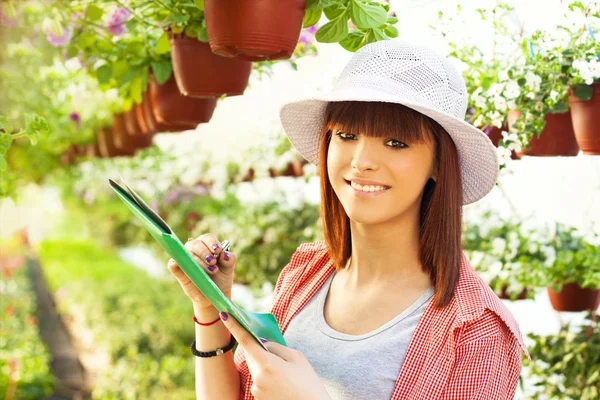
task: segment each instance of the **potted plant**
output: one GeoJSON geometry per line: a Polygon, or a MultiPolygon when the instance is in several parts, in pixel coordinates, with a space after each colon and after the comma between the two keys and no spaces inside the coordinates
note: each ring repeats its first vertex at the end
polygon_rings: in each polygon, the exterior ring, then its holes
{"type": "Polygon", "coordinates": [[[179,90],[172,74],[162,85],[153,74],[151,77],[148,90],[149,94],[149,98],[154,117],[158,123],[178,125],[192,126],[196,127],[199,123],[207,123],[211,118],[217,103],[217,98],[191,98],[182,95],[179,90]]]}
{"type": "Polygon", "coordinates": [[[543,336],[531,333],[526,336],[534,342],[528,348],[532,361],[525,361],[527,376],[537,381],[532,398],[571,399],[591,400],[600,398],[600,323],[595,312],[588,312],[583,324],[573,327],[571,322],[561,326],[558,334],[543,336]]]}
{"type": "Polygon", "coordinates": [[[121,114],[114,114],[113,119],[113,142],[116,148],[125,151],[131,150],[135,152],[136,150],[152,146],[152,141],[153,137],[149,135],[131,135],[127,130],[124,114],[120,113],[121,114]]]}
{"type": "Polygon", "coordinates": [[[494,218],[491,212],[487,211],[478,220],[487,222],[483,223],[465,223],[463,233],[463,249],[474,269],[501,299],[516,300],[533,299],[535,295],[535,289],[540,287],[543,269],[553,262],[553,250],[545,240],[542,230],[524,229],[521,222],[508,219],[494,218]]]}
{"type": "Polygon", "coordinates": [[[125,149],[127,150],[117,148],[115,145],[112,127],[104,127],[99,129],[97,133],[97,140],[100,153],[103,158],[111,158],[121,156],[132,156],[135,154],[135,150],[129,149],[125,149]]]}
{"type": "Polygon", "coordinates": [[[144,99],[142,105],[143,116],[149,131],[152,132],[179,132],[196,128],[198,124],[197,123],[179,124],[160,122],[157,121],[154,114],[152,102],[150,98],[150,90],[146,90],[144,93],[144,99]]]}
{"type": "Polygon", "coordinates": [[[544,279],[553,308],[558,311],[569,311],[574,312],[589,309],[596,309],[598,306],[600,290],[600,248],[598,244],[597,235],[592,240],[595,244],[583,238],[575,228],[558,224],[551,243],[556,252],[556,258],[551,266],[544,271],[544,279]]]}

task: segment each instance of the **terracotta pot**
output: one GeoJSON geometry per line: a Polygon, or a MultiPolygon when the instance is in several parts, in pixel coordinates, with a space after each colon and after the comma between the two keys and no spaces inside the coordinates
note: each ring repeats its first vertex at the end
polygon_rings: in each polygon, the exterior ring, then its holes
{"type": "MultiPolygon", "coordinates": [[[[533,137],[529,144],[530,150],[523,149],[518,155],[539,156],[576,156],[579,152],[579,148],[573,130],[571,119],[571,112],[556,114],[548,114],[545,116],[546,124],[539,137],[533,137]]],[[[509,126],[512,126],[522,114],[520,111],[510,110],[507,116],[509,126]]]]}
{"type": "Polygon", "coordinates": [[[286,168],[281,174],[281,176],[294,177],[299,177],[303,175],[302,164],[300,160],[296,160],[289,163],[286,168]]]}
{"type": "Polygon", "coordinates": [[[126,126],[124,114],[113,114],[113,131],[114,143],[117,148],[123,150],[131,150],[135,152],[136,150],[152,146],[152,141],[153,137],[149,135],[142,135],[138,133],[134,135],[129,134],[126,126]]]}
{"type": "Polygon", "coordinates": [[[134,106],[134,110],[137,122],[140,129],[141,134],[146,135],[152,135],[157,132],[155,131],[151,131],[150,127],[146,120],[144,113],[143,106],[142,104],[135,104],[134,106]]]}
{"type": "Polygon", "coordinates": [[[87,145],[86,147],[87,153],[87,157],[92,158],[100,158],[101,155],[97,141],[96,143],[92,143],[87,145]]]}
{"type": "Polygon", "coordinates": [[[70,145],[61,155],[61,163],[64,165],[70,165],[74,164],[76,156],[76,150],[74,145],[70,145]]]}
{"type": "Polygon", "coordinates": [[[158,133],[159,132],[181,132],[186,130],[195,129],[198,124],[170,124],[157,121],[154,115],[152,102],[150,95],[150,90],[147,90],[144,94],[144,100],[142,103],[142,110],[147,127],[150,132],[158,133]]]}
{"type": "Polygon", "coordinates": [[[597,309],[600,301],[600,289],[581,288],[577,283],[571,283],[563,286],[562,290],[560,292],[556,292],[550,287],[547,288],[551,303],[554,309],[558,311],[568,311],[573,312],[582,311],[590,309],[595,310],[597,309]]]}
{"type": "Polygon", "coordinates": [[[100,153],[102,157],[134,156],[135,150],[122,150],[116,147],[114,142],[113,129],[109,127],[101,128],[97,133],[97,139],[100,153]]]}
{"type": "Polygon", "coordinates": [[[291,58],[298,41],[303,22],[306,0],[205,0],[204,4],[207,33],[212,51],[216,54],[226,57],[237,57],[251,61],[261,61],[291,58]]]}
{"type": "Polygon", "coordinates": [[[252,182],[255,176],[255,170],[252,168],[250,168],[242,179],[242,182],[252,182]]]}
{"type": "MultiPolygon", "coordinates": [[[[487,134],[490,139],[494,145],[494,146],[498,147],[499,142],[502,138],[502,130],[507,131],[508,129],[507,127],[503,127],[502,129],[495,127],[491,127],[489,133],[487,134]]],[[[519,160],[520,156],[514,151],[512,151],[511,154],[511,159],[515,160],[519,160]]]]}
{"type": "Polygon", "coordinates": [[[197,127],[198,123],[204,123],[209,122],[216,106],[217,98],[211,98],[204,99],[185,97],[180,93],[174,78],[173,74],[168,81],[160,86],[153,76],[151,77],[149,91],[154,118],[160,123],[191,126],[197,127]]]}
{"type": "Polygon", "coordinates": [[[170,34],[173,70],[179,91],[185,96],[203,98],[209,98],[242,95],[246,89],[252,68],[251,62],[233,58],[222,57],[213,53],[209,45],[194,38],[189,37],[183,34],[170,34]]]}
{"type": "MultiPolygon", "coordinates": [[[[512,300],[509,295],[507,291],[507,286],[503,286],[501,290],[501,293],[497,296],[501,299],[510,300],[512,300]]],[[[517,298],[514,300],[523,300],[527,299],[528,292],[528,288],[524,288],[519,294],[517,298]]]]}
{"type": "Polygon", "coordinates": [[[572,120],[575,136],[579,146],[585,155],[600,155],[600,84],[592,84],[593,94],[591,99],[587,101],[580,100],[570,92],[569,99],[571,108],[572,120]]]}
{"type": "Polygon", "coordinates": [[[137,136],[143,134],[137,119],[137,115],[135,110],[135,106],[128,110],[123,113],[123,117],[125,125],[125,130],[128,135],[133,136],[137,136]]]}

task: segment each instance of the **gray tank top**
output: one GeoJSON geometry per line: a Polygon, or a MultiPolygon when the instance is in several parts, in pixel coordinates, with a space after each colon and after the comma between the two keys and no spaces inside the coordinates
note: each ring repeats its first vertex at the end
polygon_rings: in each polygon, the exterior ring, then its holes
{"type": "Polygon", "coordinates": [[[409,345],[416,327],[423,313],[434,293],[433,286],[427,289],[405,310],[376,330],[362,335],[351,335],[337,332],[328,325],[324,317],[324,304],[335,273],[335,270],[322,286],[299,312],[291,320],[284,335],[288,347],[301,351],[306,357],[315,371],[320,377],[333,400],[347,400],[351,399],[378,400],[390,399],[409,345]]]}

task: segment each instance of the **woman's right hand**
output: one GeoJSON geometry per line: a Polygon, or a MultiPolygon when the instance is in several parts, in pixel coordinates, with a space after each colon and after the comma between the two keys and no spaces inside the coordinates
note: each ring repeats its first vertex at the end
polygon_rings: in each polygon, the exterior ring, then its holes
{"type": "MultiPolygon", "coordinates": [[[[211,278],[224,294],[226,296],[231,299],[231,292],[233,283],[234,269],[236,262],[236,258],[234,254],[230,252],[223,251],[220,241],[212,233],[207,233],[185,243],[185,247],[200,266],[211,278]],[[217,255],[216,260],[213,256],[213,253],[217,255]]],[[[175,277],[181,286],[184,292],[192,301],[196,309],[211,309],[215,307],[212,304],[200,291],[182,270],[173,259],[169,259],[168,264],[168,269],[175,277]]]]}

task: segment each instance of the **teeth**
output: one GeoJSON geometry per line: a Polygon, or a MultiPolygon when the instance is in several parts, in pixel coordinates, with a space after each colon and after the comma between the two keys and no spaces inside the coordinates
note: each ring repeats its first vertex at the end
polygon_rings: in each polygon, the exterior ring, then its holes
{"type": "Polygon", "coordinates": [[[381,191],[386,189],[387,188],[383,186],[365,185],[361,185],[351,181],[351,185],[354,189],[365,192],[370,192],[381,191]]]}

